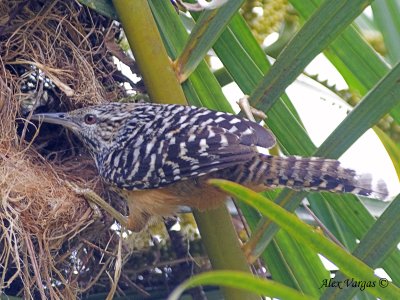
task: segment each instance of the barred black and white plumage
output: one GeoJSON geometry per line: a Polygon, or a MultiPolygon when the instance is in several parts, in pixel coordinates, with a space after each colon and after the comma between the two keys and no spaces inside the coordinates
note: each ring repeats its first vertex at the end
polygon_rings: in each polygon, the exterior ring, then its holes
{"type": "Polygon", "coordinates": [[[268,130],[258,124],[231,114],[190,106],[153,104],[145,103],[111,103],[103,105],[89,107],[65,113],[34,115],[35,119],[63,125],[71,129],[84,143],[93,155],[101,176],[108,182],[120,188],[128,190],[143,190],[167,187],[181,181],[205,177],[225,178],[248,185],[262,185],[266,187],[287,187],[299,190],[325,190],[335,192],[346,192],[369,196],[373,194],[383,197],[387,191],[378,191],[374,194],[370,181],[363,177],[359,177],[353,170],[342,168],[338,161],[320,158],[278,157],[258,153],[255,146],[270,148],[276,144],[274,135],[268,130]]]}
{"type": "Polygon", "coordinates": [[[296,156],[280,157],[260,154],[257,158],[255,158],[243,165],[238,167],[229,179],[245,185],[263,184],[268,187],[287,187],[296,190],[327,191],[341,193],[351,193],[364,196],[369,196],[380,199],[387,198],[388,192],[385,184],[381,182],[375,187],[372,186],[372,177],[368,174],[357,174],[354,170],[341,167],[340,162],[336,160],[313,157],[308,158],[296,156]]]}
{"type": "Polygon", "coordinates": [[[255,155],[253,146],[272,147],[275,143],[275,138],[270,132],[252,122],[238,118],[234,115],[211,111],[206,109],[187,106],[172,105],[126,104],[121,105],[111,104],[106,110],[116,108],[125,110],[129,116],[115,134],[117,142],[107,149],[94,149],[94,151],[100,172],[104,178],[121,188],[132,189],[143,189],[163,187],[178,181],[200,176],[238,164],[246,162],[255,155]]]}
{"type": "Polygon", "coordinates": [[[377,190],[371,187],[371,178],[357,175],[353,170],[341,167],[338,161],[321,158],[279,157],[259,153],[256,146],[267,148],[274,146],[276,142],[272,133],[259,125],[234,115],[188,106],[173,105],[121,103],[112,103],[75,110],[67,113],[40,114],[34,115],[32,119],[62,125],[74,132],[92,153],[101,176],[119,192],[127,201],[129,209],[129,217],[124,217],[107,203],[97,202],[126,228],[135,231],[141,231],[152,216],[167,216],[173,214],[179,206],[184,205],[203,210],[214,207],[226,200],[226,194],[207,184],[208,178],[223,178],[241,183],[257,191],[272,187],[287,187],[297,190],[324,190],[332,192],[348,192],[356,194],[384,198],[387,194],[386,185],[380,184],[377,190]]]}

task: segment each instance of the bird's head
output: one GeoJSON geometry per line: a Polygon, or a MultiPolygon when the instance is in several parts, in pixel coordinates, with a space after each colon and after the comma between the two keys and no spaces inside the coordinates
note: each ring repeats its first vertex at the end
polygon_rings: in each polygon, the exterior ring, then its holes
{"type": "Polygon", "coordinates": [[[74,110],[69,112],[59,113],[51,113],[35,114],[32,116],[32,120],[61,125],[70,130],[81,139],[85,146],[93,153],[99,153],[105,149],[111,147],[118,137],[121,129],[129,122],[132,123],[133,116],[132,112],[135,108],[135,104],[108,103],[108,104],[88,107],[74,110]]]}

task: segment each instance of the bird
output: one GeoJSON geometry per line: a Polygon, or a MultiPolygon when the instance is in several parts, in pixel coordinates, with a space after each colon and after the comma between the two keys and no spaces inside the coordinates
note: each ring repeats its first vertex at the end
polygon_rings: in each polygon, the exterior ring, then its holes
{"type": "Polygon", "coordinates": [[[169,216],[174,214],[180,206],[188,206],[202,211],[216,207],[226,200],[228,194],[207,183],[210,178],[226,179],[246,186],[257,192],[276,187],[286,187],[294,190],[323,191],[353,194],[383,198],[388,194],[384,187],[377,191],[372,190],[370,177],[357,174],[354,170],[342,167],[338,160],[315,157],[277,156],[259,153],[258,147],[269,149],[275,145],[277,141],[273,133],[262,125],[236,115],[200,107],[173,104],[129,103],[112,102],[105,104],[85,107],[67,112],[33,114],[32,120],[61,125],[73,132],[91,153],[101,178],[126,199],[130,211],[127,217],[121,215],[107,203],[101,206],[128,229],[134,231],[141,231],[153,216],[169,216]]]}

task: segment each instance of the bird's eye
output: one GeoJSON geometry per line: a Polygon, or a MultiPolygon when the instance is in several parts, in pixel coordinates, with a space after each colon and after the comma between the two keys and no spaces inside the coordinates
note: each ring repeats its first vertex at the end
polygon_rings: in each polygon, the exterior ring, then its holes
{"type": "Polygon", "coordinates": [[[97,120],[95,115],[91,114],[88,114],[84,116],[84,120],[86,124],[90,125],[95,124],[97,120]]]}

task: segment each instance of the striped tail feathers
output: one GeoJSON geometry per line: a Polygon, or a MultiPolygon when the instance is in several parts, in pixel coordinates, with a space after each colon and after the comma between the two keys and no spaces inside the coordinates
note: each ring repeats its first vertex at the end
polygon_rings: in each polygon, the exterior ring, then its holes
{"type": "Polygon", "coordinates": [[[376,186],[372,186],[372,176],[369,174],[364,174],[358,175],[354,170],[341,167],[340,162],[336,160],[313,157],[307,158],[294,156],[282,157],[260,154],[257,159],[252,161],[248,166],[247,174],[251,182],[265,185],[271,187],[286,187],[297,190],[328,191],[338,193],[350,193],[384,200],[388,195],[388,191],[386,185],[381,179],[376,186]]]}
{"type": "Polygon", "coordinates": [[[375,184],[373,181],[373,177],[371,174],[365,173],[367,174],[361,174],[356,176],[357,186],[366,187],[370,186],[370,194],[365,196],[382,200],[384,200],[388,197],[389,193],[388,188],[385,182],[381,179],[379,179],[375,184]]]}

